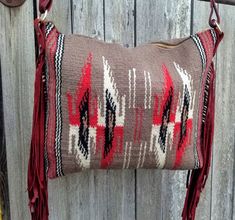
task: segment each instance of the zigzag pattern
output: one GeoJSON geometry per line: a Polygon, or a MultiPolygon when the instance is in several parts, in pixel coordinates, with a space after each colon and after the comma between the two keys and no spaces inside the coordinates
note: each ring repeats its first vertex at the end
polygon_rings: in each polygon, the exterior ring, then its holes
{"type": "Polygon", "coordinates": [[[55,27],[53,23],[49,22],[46,24],[46,26],[45,33],[47,38],[48,36],[51,32],[54,27],[55,27]]]}
{"type": "Polygon", "coordinates": [[[62,118],[61,99],[61,87],[62,79],[61,74],[62,58],[64,50],[64,36],[63,34],[59,34],[57,44],[57,48],[55,56],[55,62],[56,82],[56,129],[55,142],[56,162],[56,170],[57,176],[62,176],[63,174],[62,166],[61,151],[61,143],[62,125],[62,121],[61,123],[62,118]]]}

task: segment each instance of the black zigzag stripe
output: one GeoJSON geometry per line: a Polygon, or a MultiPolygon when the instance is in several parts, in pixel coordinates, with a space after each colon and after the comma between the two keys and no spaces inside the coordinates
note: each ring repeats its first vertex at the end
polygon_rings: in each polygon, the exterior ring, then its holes
{"type": "Polygon", "coordinates": [[[61,87],[62,79],[61,74],[62,60],[64,49],[64,36],[63,34],[59,34],[57,42],[57,47],[55,57],[55,62],[56,82],[56,103],[55,101],[56,109],[56,127],[55,144],[56,164],[56,170],[57,176],[61,176],[65,174],[63,174],[62,166],[61,147],[62,124],[62,117],[61,98],[61,87]]]}
{"type": "Polygon", "coordinates": [[[216,45],[217,37],[214,29],[211,29],[210,32],[212,36],[213,40],[214,46],[216,45]]]}
{"type": "Polygon", "coordinates": [[[170,114],[172,102],[173,93],[173,89],[171,86],[169,92],[165,105],[164,103],[164,107],[162,117],[162,121],[159,134],[158,141],[158,142],[160,145],[161,150],[165,153],[166,151],[166,145],[167,133],[168,125],[170,118],[170,114]]]}
{"type": "Polygon", "coordinates": [[[113,144],[114,133],[114,129],[116,125],[116,106],[115,102],[114,102],[110,92],[109,92],[107,88],[106,93],[106,108],[105,125],[105,139],[104,154],[104,158],[108,155],[112,148],[113,144]]]}
{"type": "Polygon", "coordinates": [[[47,38],[48,36],[53,29],[55,27],[53,23],[49,22],[46,24],[45,33],[47,38]]]}
{"type": "MultiPolygon", "coordinates": [[[[190,95],[186,84],[184,89],[185,93],[183,101],[183,106],[181,115],[181,119],[180,134],[180,138],[179,142],[180,144],[184,142],[183,141],[187,134],[187,123],[189,110],[190,100],[190,95]]],[[[180,146],[181,145],[178,145],[178,149],[180,146]]]]}
{"type": "Polygon", "coordinates": [[[191,37],[195,43],[199,51],[201,57],[203,69],[203,71],[206,65],[206,54],[203,46],[200,39],[197,35],[192,35],[191,37]]]}
{"type": "Polygon", "coordinates": [[[79,149],[85,158],[86,159],[88,158],[89,150],[88,142],[89,136],[89,90],[88,88],[86,92],[85,92],[81,102],[80,103],[79,107],[80,117],[79,136],[79,144],[78,142],[79,149]]]}

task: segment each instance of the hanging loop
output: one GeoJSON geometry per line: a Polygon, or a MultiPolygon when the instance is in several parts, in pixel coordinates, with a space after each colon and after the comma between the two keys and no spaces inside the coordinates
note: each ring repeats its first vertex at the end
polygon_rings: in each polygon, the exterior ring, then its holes
{"type": "Polygon", "coordinates": [[[41,14],[45,14],[47,10],[48,11],[49,11],[51,7],[52,3],[53,0],[39,0],[39,11],[41,14]]]}
{"type": "Polygon", "coordinates": [[[38,18],[40,21],[44,21],[46,19],[48,12],[48,10],[46,10],[45,13],[41,14],[40,15],[38,18]]]}
{"type": "Polygon", "coordinates": [[[220,27],[220,17],[217,6],[216,7],[216,3],[215,0],[210,0],[211,11],[210,13],[209,20],[209,24],[212,28],[216,28],[219,32],[221,35],[222,33],[222,31],[220,27]],[[214,13],[215,13],[216,19],[214,18],[212,18],[214,13]]]}

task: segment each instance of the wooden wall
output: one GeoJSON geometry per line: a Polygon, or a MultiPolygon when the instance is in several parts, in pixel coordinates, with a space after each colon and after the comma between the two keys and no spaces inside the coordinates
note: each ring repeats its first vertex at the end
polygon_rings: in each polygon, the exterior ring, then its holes
{"type": "MultiPolygon", "coordinates": [[[[67,176],[49,182],[49,196],[50,220],[175,220],[180,218],[186,190],[185,185],[187,171],[135,170],[102,171],[96,170],[67,176]]],[[[78,33],[95,37],[110,42],[119,42],[125,46],[132,47],[148,41],[185,36],[208,27],[209,3],[186,0],[56,0],[49,16],[56,24],[59,30],[65,33],[78,33]]],[[[33,20],[36,1],[29,0],[20,8],[10,9],[0,4],[0,53],[2,80],[4,118],[7,155],[8,181],[10,204],[11,220],[24,220],[29,219],[28,203],[26,190],[27,168],[31,130],[31,124],[33,100],[33,90],[35,66],[33,20]]],[[[220,11],[222,19],[222,27],[225,33],[225,37],[219,48],[215,61],[217,70],[216,89],[216,121],[212,167],[207,184],[200,201],[196,220],[235,220],[235,201],[234,197],[235,185],[235,64],[235,7],[220,5],[220,11]]]]}

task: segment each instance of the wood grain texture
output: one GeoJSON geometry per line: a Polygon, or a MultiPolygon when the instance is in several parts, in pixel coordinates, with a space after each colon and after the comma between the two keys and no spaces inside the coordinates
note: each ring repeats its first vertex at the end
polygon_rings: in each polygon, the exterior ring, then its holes
{"type": "Polygon", "coordinates": [[[2,76],[1,69],[1,59],[0,62],[0,123],[1,121],[0,128],[0,219],[2,219],[6,220],[10,219],[10,212],[9,195],[8,186],[7,169],[6,150],[5,138],[4,131],[4,122],[3,124],[4,116],[3,109],[2,90],[2,79],[1,74],[2,76]]]}
{"type": "Polygon", "coordinates": [[[14,8],[10,9],[0,4],[0,21],[1,33],[0,44],[1,52],[3,101],[4,113],[4,121],[6,138],[7,160],[10,205],[11,219],[29,219],[28,202],[26,188],[27,190],[27,172],[31,131],[31,125],[33,101],[33,90],[35,66],[34,51],[33,11],[33,1],[27,1],[19,8],[14,8]]]}
{"type": "Polygon", "coordinates": [[[216,90],[216,103],[215,126],[214,146],[213,153],[212,183],[212,194],[211,203],[212,201],[211,219],[215,220],[226,219],[233,219],[235,214],[233,209],[234,205],[234,184],[235,174],[234,165],[235,161],[234,157],[235,153],[234,130],[235,132],[235,92],[234,88],[235,82],[235,53],[234,49],[235,45],[235,26],[230,24],[235,24],[235,17],[233,16],[235,12],[235,8],[223,5],[220,5],[220,12],[222,20],[221,26],[225,33],[224,39],[219,48],[217,55],[217,67],[216,90]]]}
{"type": "MultiPolygon", "coordinates": [[[[137,219],[147,219],[151,220],[156,219],[180,219],[185,193],[186,171],[179,171],[141,170],[137,172],[137,219]]],[[[136,32],[137,45],[145,42],[188,36],[190,33],[190,25],[191,5],[190,1],[185,0],[183,1],[156,1],[152,0],[144,1],[137,1],[136,22],[137,25],[136,32]]]]}
{"type": "Polygon", "coordinates": [[[74,1],[73,2],[73,7],[72,5],[73,10],[72,12],[73,32],[76,33],[83,35],[94,37],[101,40],[104,40],[104,8],[103,1],[97,0],[88,1],[84,0],[76,0],[74,1]]]}

